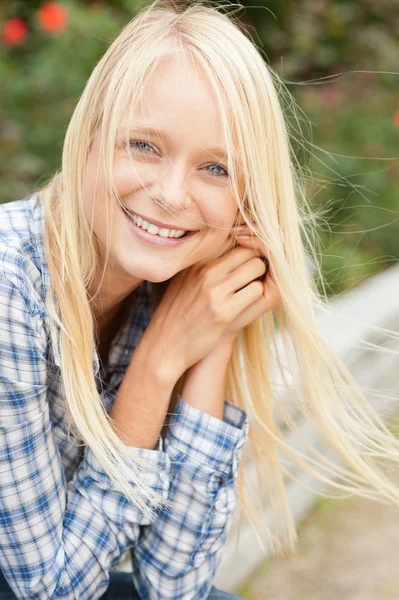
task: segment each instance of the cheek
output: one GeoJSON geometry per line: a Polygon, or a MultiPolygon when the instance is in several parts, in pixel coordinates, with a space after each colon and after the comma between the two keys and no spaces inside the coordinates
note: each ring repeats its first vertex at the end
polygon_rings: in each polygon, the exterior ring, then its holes
{"type": "Polygon", "coordinates": [[[218,194],[212,194],[210,201],[203,202],[200,208],[202,216],[209,227],[214,229],[214,233],[221,237],[227,237],[231,227],[234,222],[238,209],[233,197],[228,193],[222,192],[218,194]]]}
{"type": "Polygon", "coordinates": [[[146,183],[146,177],[144,172],[139,172],[135,166],[130,164],[128,159],[124,160],[119,160],[114,163],[113,176],[114,174],[114,182],[119,195],[121,197],[134,192],[142,186],[141,182],[146,183]]]}
{"type": "MultiPolygon", "coordinates": [[[[194,214],[198,219],[198,227],[204,227],[215,228],[213,233],[223,237],[227,237],[229,229],[233,223],[238,210],[237,206],[230,190],[217,186],[207,186],[199,180],[192,185],[188,184],[193,198],[192,202],[187,208],[187,214],[194,214]]],[[[129,158],[117,158],[114,163],[114,182],[120,197],[124,197],[141,189],[157,177],[153,165],[137,165],[130,163],[129,158]]]]}
{"type": "Polygon", "coordinates": [[[85,211],[90,220],[93,210],[94,212],[94,217],[101,210],[107,200],[104,196],[105,182],[105,176],[102,168],[99,168],[99,158],[97,150],[93,150],[89,154],[85,169],[83,181],[83,199],[85,211]]]}
{"type": "Polygon", "coordinates": [[[94,218],[95,218],[95,214],[93,214],[95,198],[95,192],[96,194],[96,201],[98,201],[99,187],[100,181],[98,182],[97,187],[97,193],[96,190],[96,183],[94,173],[96,172],[95,167],[92,160],[89,157],[86,167],[84,175],[83,184],[83,201],[84,209],[88,223],[90,224],[92,218],[92,214],[94,218]]]}
{"type": "MultiPolygon", "coordinates": [[[[104,178],[100,171],[96,183],[96,176],[97,168],[95,166],[86,171],[83,183],[83,205],[86,218],[89,227],[93,227],[93,231],[102,242],[105,242],[107,235],[107,229],[106,206],[107,200],[104,193],[104,178]]],[[[89,162],[88,167],[90,168],[89,162]]]]}

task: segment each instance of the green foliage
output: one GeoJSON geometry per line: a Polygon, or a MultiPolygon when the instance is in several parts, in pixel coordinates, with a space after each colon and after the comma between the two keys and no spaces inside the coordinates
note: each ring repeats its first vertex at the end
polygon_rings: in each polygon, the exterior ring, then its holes
{"type": "MultiPolygon", "coordinates": [[[[311,122],[313,137],[304,129],[307,140],[303,149],[300,139],[295,148],[301,163],[309,163],[310,153],[314,155],[310,167],[317,178],[308,182],[308,201],[320,215],[319,226],[323,272],[326,279],[328,295],[338,294],[357,284],[361,279],[391,264],[399,255],[399,227],[397,217],[399,176],[397,154],[399,130],[399,106],[397,98],[397,76],[371,73],[375,71],[397,72],[398,40],[395,17],[399,8],[399,0],[348,0],[268,0],[242,0],[246,10],[237,14],[247,26],[251,37],[283,81],[311,122]],[[343,72],[347,73],[346,77],[309,84],[310,80],[343,72]],[[370,71],[361,75],[354,71],[370,71]]],[[[0,26],[8,19],[18,16],[26,21],[30,30],[23,43],[10,48],[0,41],[0,76],[3,83],[0,104],[0,203],[26,197],[33,188],[45,183],[60,166],[63,141],[68,122],[93,68],[122,28],[146,0],[59,0],[68,12],[68,25],[60,32],[45,32],[37,24],[37,11],[43,4],[42,0],[12,0],[0,4],[0,26]]],[[[295,125],[289,111],[285,111],[286,119],[295,125]]]]}
{"type": "Polygon", "coordinates": [[[0,162],[0,175],[2,182],[0,193],[0,202],[5,202],[26,195],[32,186],[46,181],[60,165],[63,139],[69,120],[91,71],[126,22],[126,12],[116,11],[108,6],[95,4],[88,6],[69,0],[62,3],[68,9],[69,25],[60,33],[47,33],[40,30],[32,16],[30,33],[23,45],[11,48],[0,46],[0,79],[9,83],[2,90],[0,109],[0,152],[2,158],[0,162]]]}
{"type": "Polygon", "coordinates": [[[397,71],[397,62],[399,35],[397,16],[399,12],[399,0],[313,0],[241,0],[246,12],[242,20],[248,25],[256,43],[258,36],[265,53],[273,66],[283,78],[307,79],[353,69],[397,71]]]}
{"type": "Polygon", "coordinates": [[[297,101],[312,123],[313,141],[309,139],[308,150],[313,153],[312,168],[313,181],[309,182],[307,189],[310,204],[319,214],[319,236],[322,243],[322,270],[328,286],[327,292],[328,296],[339,294],[349,289],[371,274],[388,267],[398,259],[399,251],[398,191],[399,167],[397,155],[399,132],[393,121],[398,108],[397,93],[365,76],[355,75],[344,83],[327,86],[322,90],[315,88],[304,89],[297,94],[297,101]]]}

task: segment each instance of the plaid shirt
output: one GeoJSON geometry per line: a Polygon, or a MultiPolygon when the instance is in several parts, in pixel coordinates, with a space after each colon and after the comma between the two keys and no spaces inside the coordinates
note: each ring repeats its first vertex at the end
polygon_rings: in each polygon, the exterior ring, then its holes
{"type": "MultiPolygon", "coordinates": [[[[223,421],[188,405],[180,395],[164,439],[160,436],[155,449],[130,447],[132,457],[143,455],[163,471],[159,474],[145,471],[143,475],[147,484],[174,503],[173,511],[159,511],[149,519],[115,487],[89,447],[70,444],[65,416],[65,397],[61,378],[59,346],[51,344],[44,301],[50,284],[43,243],[43,208],[35,194],[29,198],[0,205],[0,567],[17,598],[94,600],[103,595],[109,583],[109,572],[122,561],[127,550],[133,548],[133,583],[142,598],[147,600],[202,600],[208,596],[227,536],[237,495],[236,481],[243,446],[248,436],[248,420],[244,411],[225,400],[223,421]]],[[[103,370],[93,341],[93,368],[101,397],[108,414],[131,357],[151,318],[151,285],[145,280],[137,289],[137,302],[113,340],[108,361],[103,370]]]]}

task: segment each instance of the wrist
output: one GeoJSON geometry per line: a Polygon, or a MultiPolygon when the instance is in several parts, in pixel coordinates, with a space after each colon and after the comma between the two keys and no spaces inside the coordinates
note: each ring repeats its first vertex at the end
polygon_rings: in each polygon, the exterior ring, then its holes
{"type": "Polygon", "coordinates": [[[150,377],[159,385],[173,388],[185,370],[175,357],[173,357],[150,339],[143,336],[132,357],[136,367],[150,374],[150,377]]]}
{"type": "Polygon", "coordinates": [[[205,378],[205,380],[214,380],[215,376],[217,378],[224,377],[227,370],[228,365],[230,361],[233,345],[224,341],[225,342],[219,344],[207,355],[187,369],[184,375],[184,385],[186,385],[188,381],[195,379],[205,378]]]}
{"type": "Polygon", "coordinates": [[[226,363],[226,366],[230,360],[234,344],[235,337],[223,337],[208,355],[201,360],[205,360],[207,359],[216,361],[220,361],[221,364],[226,363]]]}
{"type": "Polygon", "coordinates": [[[224,407],[224,398],[227,369],[231,356],[233,345],[232,341],[225,338],[207,355],[199,361],[193,365],[185,372],[182,392],[182,396],[186,403],[223,421],[224,407]]]}

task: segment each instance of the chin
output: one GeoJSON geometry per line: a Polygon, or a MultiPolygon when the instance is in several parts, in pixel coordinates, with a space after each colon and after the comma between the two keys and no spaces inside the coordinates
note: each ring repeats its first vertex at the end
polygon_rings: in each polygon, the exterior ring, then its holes
{"type": "Polygon", "coordinates": [[[170,280],[174,275],[169,276],[171,277],[166,278],[163,276],[155,277],[157,276],[147,276],[146,275],[145,280],[152,283],[161,283],[170,281],[170,280]]]}
{"type": "Polygon", "coordinates": [[[144,268],[142,267],[138,269],[131,268],[126,271],[132,278],[136,278],[147,281],[153,283],[160,283],[165,281],[169,281],[175,274],[175,272],[168,269],[162,268],[162,266],[158,266],[157,268],[144,268]]]}

